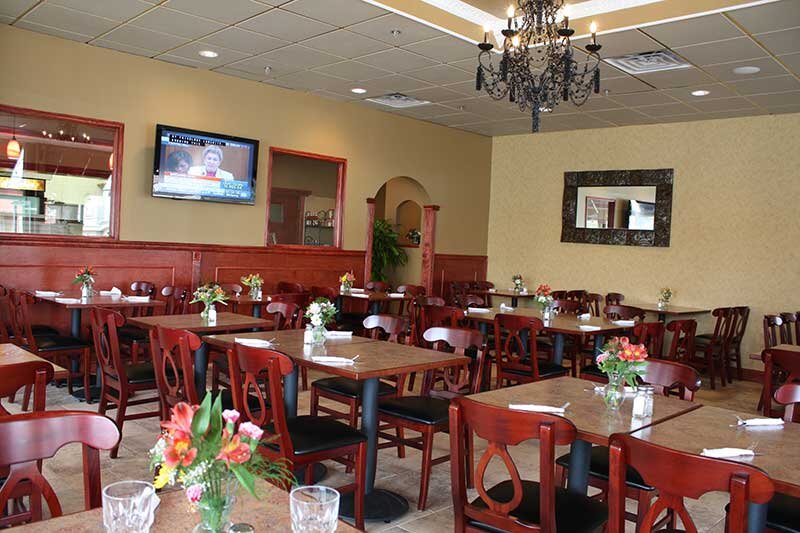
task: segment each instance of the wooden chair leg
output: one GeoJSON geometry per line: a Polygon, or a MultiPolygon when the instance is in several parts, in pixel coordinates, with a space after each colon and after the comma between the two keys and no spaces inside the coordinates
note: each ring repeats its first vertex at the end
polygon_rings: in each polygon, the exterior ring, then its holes
{"type": "Polygon", "coordinates": [[[468,426],[466,429],[465,458],[467,464],[465,465],[466,477],[466,485],[468,489],[474,489],[474,472],[473,468],[474,462],[474,435],[468,426]]]}
{"type": "Polygon", "coordinates": [[[124,423],[128,400],[127,396],[120,393],[119,403],[117,407],[117,413],[115,421],[120,434],[120,439],[116,446],[111,450],[110,455],[111,458],[117,458],[119,446],[121,442],[122,438],[122,432],[124,423]]]}
{"type": "Polygon", "coordinates": [[[418,505],[418,510],[423,511],[426,506],[430,478],[432,466],[433,430],[425,430],[422,435],[422,464],[420,484],[420,489],[418,505]]]}
{"type": "Polygon", "coordinates": [[[637,491],[637,509],[636,522],[637,526],[635,530],[639,531],[642,526],[645,517],[651,506],[652,492],[648,491],[641,491],[637,491]]]}
{"type": "Polygon", "coordinates": [[[23,393],[22,407],[22,411],[28,411],[29,407],[32,388],[31,383],[25,386],[23,393]]]}
{"type": "Polygon", "coordinates": [[[307,485],[314,485],[314,469],[315,463],[310,463],[305,466],[304,475],[304,483],[307,485]]]}
{"type": "Polygon", "coordinates": [[[356,461],[356,488],[354,500],[355,500],[354,511],[355,527],[360,530],[364,531],[364,500],[366,480],[367,443],[365,441],[359,445],[356,461]]]}
{"type": "Polygon", "coordinates": [[[408,391],[411,392],[413,391],[416,377],[416,373],[412,373],[409,375],[408,384],[408,391]]]}
{"type": "Polygon", "coordinates": [[[301,367],[301,372],[302,388],[303,392],[308,390],[308,372],[306,367],[301,367]]]}
{"type": "Polygon", "coordinates": [[[557,488],[566,488],[567,475],[567,471],[563,466],[556,464],[555,467],[555,482],[557,488]]]}
{"type": "Polygon", "coordinates": [[[318,416],[319,396],[317,387],[311,386],[310,405],[310,416],[318,416]]]}
{"type": "Polygon", "coordinates": [[[396,434],[398,441],[397,448],[397,452],[398,458],[405,458],[406,455],[405,452],[404,438],[405,440],[404,432],[404,428],[398,425],[396,428],[396,434]]]}
{"type": "MultiPolygon", "coordinates": [[[[85,401],[87,405],[92,403],[91,393],[90,388],[90,349],[88,348],[83,351],[82,356],[83,377],[84,393],[85,401]]],[[[101,368],[97,368],[97,373],[101,372],[101,368]]]]}
{"type": "Polygon", "coordinates": [[[139,361],[139,346],[138,342],[139,341],[133,340],[131,344],[131,360],[132,364],[137,364],[139,361]]]}
{"type": "Polygon", "coordinates": [[[707,355],[707,365],[710,382],[710,388],[714,391],[716,388],[715,384],[716,372],[716,367],[714,359],[712,355],[707,355]]]}

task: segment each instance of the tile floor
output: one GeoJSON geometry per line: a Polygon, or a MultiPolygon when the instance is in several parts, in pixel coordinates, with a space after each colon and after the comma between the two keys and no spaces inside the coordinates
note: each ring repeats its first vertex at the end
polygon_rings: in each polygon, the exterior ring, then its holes
{"type": "MultiPolygon", "coordinates": [[[[449,463],[444,463],[433,468],[427,508],[423,511],[416,511],[419,487],[420,452],[407,448],[406,459],[398,459],[395,449],[379,450],[377,486],[395,491],[408,499],[411,510],[400,518],[390,523],[367,523],[367,531],[391,533],[428,533],[453,531],[453,523],[449,463]]],[[[102,454],[102,480],[104,484],[125,479],[149,479],[147,452],[154,442],[159,428],[156,417],[125,423],[118,459],[110,459],[107,453],[102,454]]],[[[83,500],[80,446],[71,445],[61,450],[54,458],[44,463],[45,474],[58,495],[65,513],[82,510],[83,500]]],[[[713,391],[704,388],[698,393],[697,402],[754,413],[760,388],[757,384],[737,381],[733,385],[713,391]]],[[[687,506],[701,532],[724,533],[723,509],[728,496],[712,492],[697,501],[688,502],[687,506]]],[[[538,446],[529,442],[509,451],[524,478],[538,479],[538,446]]],[[[49,386],[47,409],[84,409],[96,410],[96,404],[88,406],[68,395],[65,388],[49,386]]],[[[501,462],[492,460],[487,476],[488,486],[508,477],[501,462]]],[[[339,465],[329,464],[329,476],[323,483],[335,486],[350,478],[339,465]]],[[[435,442],[434,457],[448,453],[449,444],[447,435],[437,435],[435,442]]],[[[309,392],[300,392],[299,413],[308,413],[309,392]]],[[[476,458],[485,448],[480,440],[476,438],[476,458]]],[[[19,411],[19,404],[4,402],[10,412],[19,411]]],[[[148,405],[138,409],[149,410],[148,405]]]]}

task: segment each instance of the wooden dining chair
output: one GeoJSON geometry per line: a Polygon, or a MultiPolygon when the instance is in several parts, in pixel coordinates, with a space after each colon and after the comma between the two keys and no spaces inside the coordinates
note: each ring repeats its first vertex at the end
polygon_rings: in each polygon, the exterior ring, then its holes
{"type": "MultiPolygon", "coordinates": [[[[0,284],[0,331],[0,342],[6,343],[10,342],[18,345],[23,343],[25,339],[15,339],[15,314],[11,291],[0,284]]],[[[60,335],[59,331],[55,328],[51,326],[42,324],[31,324],[31,329],[33,334],[40,337],[60,335]]]]}
{"type": "Polygon", "coordinates": [[[661,358],[663,347],[665,331],[665,326],[663,322],[639,322],[633,329],[633,336],[636,342],[645,346],[650,357],[661,358]]]}
{"type": "Polygon", "coordinates": [[[262,304],[260,304],[266,308],[270,303],[274,302],[291,303],[303,309],[308,305],[310,297],[310,293],[304,292],[299,293],[282,293],[271,295],[269,301],[262,304]]]}
{"type": "Polygon", "coordinates": [[[597,317],[601,316],[601,310],[605,307],[604,300],[604,295],[597,293],[588,293],[585,300],[584,307],[584,311],[590,313],[592,317],[597,317]]]}
{"type": "Polygon", "coordinates": [[[697,323],[694,319],[683,319],[681,320],[675,320],[667,324],[666,330],[672,333],[669,351],[667,355],[667,359],[688,364],[690,359],[695,354],[694,338],[696,333],[697,323]]]}
{"type": "Polygon", "coordinates": [[[165,302],[164,315],[181,315],[188,314],[189,310],[189,291],[186,287],[164,286],[160,292],[162,298],[165,302]]]}
{"type": "Polygon", "coordinates": [[[235,298],[241,296],[243,289],[242,285],[235,283],[227,283],[223,284],[220,284],[220,287],[224,292],[227,296],[235,298]]]}
{"type": "MultiPolygon", "coordinates": [[[[149,362],[127,364],[122,359],[117,331],[125,322],[125,317],[117,311],[95,307],[91,309],[90,317],[95,353],[100,365],[101,379],[102,383],[98,408],[98,413],[104,416],[109,409],[117,409],[115,422],[121,436],[125,421],[161,416],[161,410],[128,413],[127,408],[159,401],[158,391],[153,364],[149,362]],[[152,390],[156,395],[139,394],[152,390]]],[[[111,451],[110,456],[115,459],[118,455],[119,442],[111,451]]]]}
{"type": "Polygon", "coordinates": [[[454,398],[449,408],[449,422],[452,494],[454,509],[455,532],[557,532],[588,532],[601,531],[608,518],[608,510],[605,504],[584,495],[571,493],[555,484],[554,461],[556,446],[567,446],[576,440],[577,431],[573,423],[565,418],[549,414],[515,411],[474,401],[468,397],[454,398]],[[524,478],[508,449],[529,441],[538,441],[539,466],[538,480],[524,478]],[[509,477],[486,488],[488,466],[496,457],[504,466],[509,477]],[[487,442],[487,447],[475,466],[469,444],[476,435],[487,442]],[[478,496],[470,502],[466,491],[474,484],[478,496]]]}
{"type": "Polygon", "coordinates": [[[492,307],[492,301],[490,289],[495,289],[495,284],[489,281],[478,281],[473,281],[470,286],[470,290],[480,291],[484,293],[484,297],[486,302],[486,307],[492,307]]]}
{"type": "Polygon", "coordinates": [[[364,495],[366,476],[367,437],[355,428],[328,418],[305,415],[287,419],[283,401],[283,379],[294,370],[294,363],[290,358],[280,352],[237,344],[234,350],[228,351],[231,374],[234,406],[241,414],[241,422],[250,421],[265,430],[267,438],[274,436],[273,440],[261,446],[258,451],[271,460],[285,459],[295,468],[305,468],[305,484],[312,484],[313,465],[324,460],[332,460],[355,468],[355,482],[336,488],[340,493],[355,492],[355,527],[364,530],[364,495]],[[259,406],[253,410],[248,404],[247,395],[255,396],[259,406]],[[354,461],[348,460],[350,456],[356,457],[354,461]]]}
{"type": "Polygon", "coordinates": [[[464,310],[455,306],[421,305],[422,326],[422,330],[425,331],[433,327],[441,326],[448,327],[458,327],[465,318],[464,310]]]}
{"type": "Polygon", "coordinates": [[[735,330],[735,313],[734,308],[715,308],[712,313],[716,320],[714,330],[711,335],[695,335],[695,353],[690,360],[691,364],[696,367],[707,370],[712,390],[716,388],[715,383],[718,374],[723,387],[727,384],[726,371],[727,367],[726,358],[726,350],[735,330]]]}
{"type": "MultiPolygon", "coordinates": [[[[266,313],[273,317],[275,331],[284,330],[295,330],[304,328],[303,320],[305,307],[291,302],[273,301],[266,306],[266,313]]],[[[308,369],[303,366],[300,370],[302,390],[308,390],[308,369]]]]}
{"type": "Polygon", "coordinates": [[[605,305],[621,305],[624,300],[624,295],[621,293],[617,293],[611,292],[606,294],[605,299],[605,305]]]}
{"type": "Polygon", "coordinates": [[[580,313],[582,309],[582,305],[580,301],[576,300],[564,299],[555,299],[553,302],[553,307],[558,313],[563,314],[567,314],[576,315],[580,313]]]}
{"type": "MultiPolygon", "coordinates": [[[[3,371],[0,375],[0,399],[7,397],[11,398],[22,388],[26,389],[22,407],[24,411],[28,409],[31,395],[33,399],[32,411],[40,411],[45,409],[46,401],[46,387],[53,379],[54,370],[51,364],[46,361],[28,361],[4,366],[3,371]]],[[[7,416],[11,414],[0,402],[0,416],[7,416]]]]}
{"type": "Polygon", "coordinates": [[[421,395],[415,396],[400,396],[379,401],[379,421],[390,426],[420,433],[420,437],[401,439],[386,432],[379,432],[379,436],[396,445],[400,441],[406,446],[422,451],[422,458],[418,510],[424,510],[426,506],[431,472],[432,467],[449,460],[450,454],[433,459],[433,439],[435,434],[448,431],[448,409],[451,399],[460,395],[480,392],[483,381],[487,352],[484,336],[477,331],[448,327],[434,327],[424,332],[424,340],[434,344],[435,348],[452,350],[455,354],[464,355],[469,348],[476,348],[479,354],[468,372],[459,367],[441,372],[443,390],[433,390],[434,375],[432,371],[426,372],[423,382],[421,395]]]}
{"type": "Polygon", "coordinates": [[[508,314],[496,314],[494,322],[494,360],[497,367],[496,388],[501,388],[503,381],[508,385],[512,384],[528,383],[567,375],[568,369],[560,365],[539,359],[536,338],[544,328],[544,324],[539,318],[508,314]],[[522,332],[527,332],[527,343],[523,341],[522,332]]]}
{"type": "Polygon", "coordinates": [[[565,298],[566,300],[577,301],[582,307],[586,300],[589,291],[583,290],[570,290],[566,292],[565,298]]]}
{"type": "Polygon", "coordinates": [[[747,529],[747,503],[766,503],[772,498],[774,491],[773,483],[763,471],[755,467],[737,462],[700,456],[670,449],[638,439],[632,435],[616,434],[610,437],[609,460],[610,464],[608,533],[625,533],[626,475],[632,470],[639,472],[644,482],[656,489],[657,499],[642,518],[640,531],[648,533],[661,521],[659,517],[666,509],[672,516],[670,527],[674,530],[676,517],[680,518],[685,531],[698,531],[684,503],[685,497],[696,500],[708,492],[727,492],[732,496],[725,530],[729,533],[745,533],[747,529]],[[692,475],[676,475],[676,472],[690,472],[692,475]]]}
{"type": "Polygon", "coordinates": [[[371,292],[376,292],[385,293],[391,291],[391,286],[388,282],[372,280],[366,283],[365,286],[366,291],[371,292]]]}
{"type": "MultiPolygon", "coordinates": [[[[685,364],[655,359],[649,360],[641,382],[655,387],[655,395],[674,396],[687,401],[693,401],[696,393],[702,384],[697,370],[685,364]]],[[[637,513],[627,513],[627,518],[637,524],[637,528],[641,528],[646,521],[646,517],[652,504],[652,500],[656,493],[652,484],[648,484],[634,468],[627,471],[626,484],[626,495],[637,502],[637,513]]],[[[589,472],[589,486],[602,490],[598,499],[604,500],[607,496],[609,476],[608,448],[604,446],[593,446],[591,450],[589,472]]],[[[556,470],[559,486],[565,487],[571,454],[567,453],[556,460],[557,468],[556,470]]]]}
{"type": "Polygon", "coordinates": [[[555,291],[551,291],[551,295],[554,300],[562,300],[566,299],[566,296],[568,291],[564,290],[553,290],[555,291]]]}
{"type": "MultiPolygon", "coordinates": [[[[130,284],[130,296],[149,296],[151,299],[156,297],[156,287],[153,282],[145,281],[135,281],[130,284]]],[[[153,308],[134,307],[130,309],[130,316],[145,316],[152,313],[153,308]]]]}
{"type": "Polygon", "coordinates": [[[473,294],[466,294],[459,298],[458,302],[460,307],[464,309],[471,307],[483,307],[487,305],[483,297],[473,294]]]}
{"type": "Polygon", "coordinates": [[[457,306],[460,298],[470,291],[470,282],[460,281],[451,281],[448,286],[448,292],[446,300],[448,305],[457,306]]]}
{"type": "Polygon", "coordinates": [[[763,383],[761,395],[761,408],[764,416],[771,417],[780,416],[780,411],[773,408],[772,399],[780,386],[785,383],[800,383],[800,353],[769,348],[762,351],[762,361],[764,362],[763,383]]]}
{"type": "MultiPolygon", "coordinates": [[[[42,474],[40,465],[42,460],[52,458],[60,449],[69,444],[81,443],[83,450],[84,503],[86,510],[100,507],[102,503],[101,492],[102,488],[99,450],[109,450],[117,445],[120,434],[113,422],[106,417],[84,411],[55,410],[20,414],[0,418],[0,464],[9,466],[9,473],[0,483],[0,510],[9,511],[0,515],[0,528],[26,523],[38,522],[43,519],[42,498],[47,505],[51,519],[63,515],[62,507],[51,485],[42,474]],[[9,505],[12,501],[30,495],[29,506],[9,505]]],[[[41,530],[50,529],[44,525],[41,530]]]]}
{"type": "Polygon", "coordinates": [[[611,305],[606,305],[602,312],[608,320],[633,320],[637,319],[640,321],[645,321],[646,313],[641,308],[625,305],[613,304],[611,305]]]}
{"type": "Polygon", "coordinates": [[[325,298],[334,303],[339,295],[339,291],[337,288],[328,286],[311,286],[311,301],[315,300],[318,298],[325,298]]]}
{"type": "Polygon", "coordinates": [[[293,293],[306,293],[305,289],[303,285],[299,283],[283,281],[279,281],[276,286],[276,294],[293,293]]]}
{"type": "MultiPolygon", "coordinates": [[[[121,348],[127,353],[134,364],[139,362],[140,357],[147,354],[146,346],[149,338],[147,330],[136,326],[131,325],[127,323],[118,328],[117,334],[121,348]]],[[[133,281],[130,286],[130,294],[134,296],[148,296],[152,299],[155,299],[156,288],[154,283],[146,281],[133,281]]],[[[133,307],[127,314],[132,317],[146,316],[153,313],[153,308],[133,307]]]]}
{"type": "Polygon", "coordinates": [[[769,348],[781,344],[792,344],[792,324],[785,320],[782,314],[772,314],[764,315],[762,323],[763,331],[763,344],[764,348],[769,348]]]}
{"type": "Polygon", "coordinates": [[[741,352],[741,344],[746,332],[747,325],[749,320],[750,308],[746,306],[738,306],[733,308],[733,323],[731,326],[730,334],[724,346],[723,363],[725,366],[725,373],[730,384],[733,380],[733,368],[735,365],[737,379],[743,380],[743,372],[741,352]]]}

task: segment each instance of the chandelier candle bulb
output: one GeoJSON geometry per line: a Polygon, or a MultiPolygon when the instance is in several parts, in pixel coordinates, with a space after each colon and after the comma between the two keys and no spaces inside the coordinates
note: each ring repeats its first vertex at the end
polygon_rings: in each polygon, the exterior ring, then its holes
{"type": "Polygon", "coordinates": [[[597,30],[597,24],[593,21],[590,25],[590,30],[592,42],[593,46],[597,44],[596,36],[597,30]]]}

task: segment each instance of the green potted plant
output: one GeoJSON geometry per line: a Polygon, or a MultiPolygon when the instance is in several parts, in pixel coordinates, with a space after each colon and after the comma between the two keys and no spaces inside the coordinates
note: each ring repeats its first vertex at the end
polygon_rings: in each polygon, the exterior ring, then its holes
{"type": "Polygon", "coordinates": [[[395,268],[406,264],[408,259],[406,252],[398,243],[399,234],[393,229],[391,224],[387,221],[382,219],[376,219],[374,223],[373,233],[372,266],[371,274],[374,281],[388,281],[387,269],[395,268]]]}

